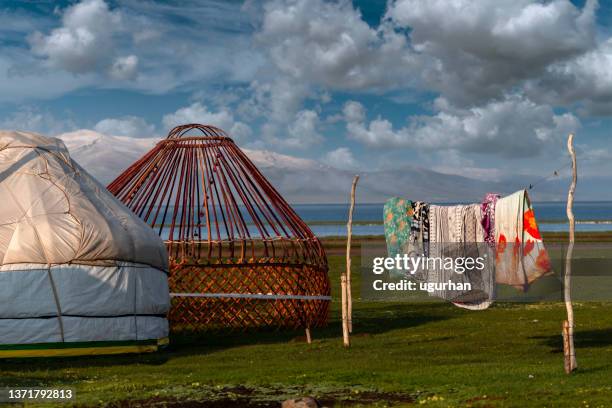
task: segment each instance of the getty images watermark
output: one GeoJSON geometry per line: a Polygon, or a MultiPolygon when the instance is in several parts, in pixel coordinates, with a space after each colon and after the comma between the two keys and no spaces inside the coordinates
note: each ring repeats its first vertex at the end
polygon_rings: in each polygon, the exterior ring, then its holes
{"type": "Polygon", "coordinates": [[[450,272],[461,275],[476,272],[482,274],[487,266],[487,253],[477,257],[431,257],[424,254],[418,255],[398,254],[394,257],[374,257],[372,261],[372,273],[381,277],[373,280],[372,287],[374,291],[394,291],[401,290],[414,291],[418,290],[430,293],[437,291],[463,291],[472,290],[472,282],[447,280],[443,282],[417,281],[413,279],[439,271],[450,272]],[[400,277],[399,281],[390,281],[382,277],[383,274],[393,274],[400,277]]]}
{"type": "MultiPolygon", "coordinates": [[[[501,302],[558,302],[564,299],[565,256],[568,248],[566,243],[555,243],[549,242],[545,244],[546,256],[535,252],[528,243],[518,246],[508,243],[503,249],[486,243],[454,243],[430,244],[425,248],[419,248],[389,257],[385,242],[363,241],[361,248],[361,286],[360,297],[367,301],[398,301],[417,302],[450,301],[466,302],[485,299],[501,302]],[[532,280],[527,279],[520,285],[521,275],[531,267],[544,267],[548,271],[532,280]],[[509,274],[514,274],[518,284],[508,284],[509,274]],[[500,269],[500,260],[504,266],[500,269]],[[539,265],[545,261],[546,265],[539,265]]],[[[612,301],[612,246],[612,242],[601,242],[576,243],[573,249],[571,289],[573,301],[612,301]]]]}

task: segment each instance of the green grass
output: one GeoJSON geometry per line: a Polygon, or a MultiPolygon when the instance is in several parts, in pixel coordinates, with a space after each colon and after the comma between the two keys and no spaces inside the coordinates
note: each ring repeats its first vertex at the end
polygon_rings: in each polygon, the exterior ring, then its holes
{"type": "MultiPolygon", "coordinates": [[[[565,312],[563,304],[497,304],[484,312],[470,312],[442,303],[397,303],[363,302],[358,299],[359,286],[358,271],[360,261],[357,256],[354,261],[354,332],[351,349],[343,349],[339,322],[338,301],[333,301],[330,325],[324,329],[313,330],[313,344],[305,344],[302,332],[210,334],[173,336],[171,345],[166,351],[151,355],[55,359],[28,359],[0,361],[0,386],[35,386],[76,388],[78,406],[132,406],[191,401],[206,401],[213,406],[225,407],[233,401],[235,406],[278,406],[278,401],[295,396],[314,395],[334,406],[396,406],[423,405],[436,407],[459,406],[603,407],[612,405],[612,303],[580,303],[575,305],[577,327],[576,341],[579,370],[571,376],[564,374],[560,331],[565,312]]],[[[338,293],[339,271],[344,267],[344,256],[330,255],[331,276],[335,300],[338,293]]]]}

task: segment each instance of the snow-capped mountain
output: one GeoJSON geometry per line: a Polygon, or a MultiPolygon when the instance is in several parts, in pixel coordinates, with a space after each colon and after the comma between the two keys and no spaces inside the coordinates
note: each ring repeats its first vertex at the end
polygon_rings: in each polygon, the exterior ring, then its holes
{"type": "MultiPolygon", "coordinates": [[[[360,170],[361,179],[358,191],[358,202],[383,202],[390,196],[400,196],[435,202],[477,202],[486,192],[493,191],[505,194],[530,185],[527,178],[519,176],[510,176],[501,181],[485,181],[457,175],[441,173],[420,167],[407,165],[390,170],[365,172],[360,170]]],[[[347,201],[354,172],[338,169],[315,160],[296,157],[264,150],[242,149],[289,202],[296,203],[335,203],[347,201]]],[[[106,135],[90,130],[80,130],[56,136],[64,141],[71,153],[72,157],[102,183],[107,184],[154,146],[161,139],[153,138],[135,138],[106,135]]],[[[537,200],[548,200],[563,199],[566,193],[564,181],[542,185],[531,197],[537,200]]]]}
{"type": "Polygon", "coordinates": [[[103,184],[107,184],[115,178],[132,163],[153,147],[160,140],[152,138],[136,138],[106,135],[90,130],[78,130],[73,132],[66,133],[56,136],[63,140],[70,152],[72,158],[76,161],[103,184]]]}
{"type": "MultiPolygon", "coordinates": [[[[160,138],[137,138],[107,135],[92,130],[84,129],[58,135],[57,137],[63,140],[74,159],[103,183],[109,183],[131,164],[142,156],[161,140],[160,138]]],[[[283,169],[306,170],[319,168],[324,166],[317,161],[295,157],[264,150],[257,150],[243,149],[249,158],[261,169],[283,169]]]]}

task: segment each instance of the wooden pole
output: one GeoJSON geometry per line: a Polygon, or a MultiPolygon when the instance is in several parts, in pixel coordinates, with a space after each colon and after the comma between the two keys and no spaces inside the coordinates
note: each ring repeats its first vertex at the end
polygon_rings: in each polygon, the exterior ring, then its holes
{"type": "Polygon", "coordinates": [[[564,356],[564,362],[565,372],[568,374],[575,370],[577,366],[574,344],[574,316],[571,298],[571,262],[573,253],[575,237],[575,221],[573,211],[573,205],[575,190],[577,182],[577,167],[576,156],[573,144],[574,134],[570,134],[567,143],[567,148],[572,160],[572,181],[568,193],[567,206],[566,210],[569,223],[569,243],[565,261],[564,292],[564,296],[567,314],[567,320],[563,322],[564,356]]]}
{"type": "Polygon", "coordinates": [[[352,224],[355,200],[356,187],[359,179],[359,175],[356,175],[353,180],[351,191],[351,201],[347,226],[347,249],[346,258],[347,290],[347,313],[349,333],[352,333],[353,329],[352,324],[352,296],[351,273],[351,254],[352,232],[352,224]]]}
{"type": "Polygon", "coordinates": [[[359,175],[356,175],[353,180],[351,192],[351,201],[347,226],[347,241],[346,264],[346,270],[341,275],[341,291],[342,313],[343,343],[345,347],[350,347],[350,334],[352,331],[352,301],[350,281],[351,269],[351,250],[352,228],[352,221],[354,209],[356,185],[359,179],[359,175]]]}
{"type": "Polygon", "coordinates": [[[562,330],[563,343],[564,357],[564,369],[567,374],[570,374],[572,371],[571,361],[570,342],[569,330],[570,326],[568,320],[564,320],[562,330]]]}
{"type": "Polygon", "coordinates": [[[312,342],[310,327],[306,327],[305,331],[306,335],[306,340],[308,344],[311,344],[312,342]]]}
{"type": "Polygon", "coordinates": [[[348,324],[347,291],[347,277],[345,272],[341,274],[341,291],[342,313],[342,321],[343,339],[343,343],[344,347],[349,347],[350,345],[349,328],[348,324]]]}

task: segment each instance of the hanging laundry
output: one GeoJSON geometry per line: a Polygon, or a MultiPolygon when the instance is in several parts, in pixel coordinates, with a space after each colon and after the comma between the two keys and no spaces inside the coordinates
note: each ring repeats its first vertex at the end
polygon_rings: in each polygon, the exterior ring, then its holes
{"type": "Polygon", "coordinates": [[[429,204],[421,201],[412,202],[412,214],[410,244],[416,244],[414,249],[413,247],[411,252],[415,252],[422,255],[427,255],[429,247],[429,204]]]}
{"type": "MultiPolygon", "coordinates": [[[[413,213],[412,205],[411,201],[396,197],[390,199],[385,203],[383,212],[384,214],[384,227],[388,256],[393,257],[399,254],[408,253],[411,234],[411,225],[413,213]]],[[[390,271],[390,273],[397,276],[404,276],[404,272],[395,269],[390,271]]]]}
{"type": "Polygon", "coordinates": [[[476,310],[486,309],[492,304],[495,294],[495,278],[493,258],[489,253],[489,247],[482,244],[482,238],[484,234],[481,222],[480,206],[476,204],[469,205],[445,206],[431,205],[429,209],[430,227],[429,258],[436,260],[449,258],[454,260],[470,258],[474,259],[481,258],[484,262],[484,268],[480,269],[476,268],[459,273],[453,268],[440,267],[438,262],[437,267],[427,269],[427,283],[434,283],[443,284],[447,282],[469,284],[470,290],[436,290],[429,294],[451,301],[456,305],[460,307],[476,310]]]}
{"type": "MultiPolygon", "coordinates": [[[[429,253],[429,204],[421,201],[412,201],[411,233],[406,252],[411,257],[427,257],[429,253]]],[[[427,281],[427,270],[421,263],[421,266],[411,272],[410,278],[414,280],[423,282],[427,281]]]]}
{"type": "MultiPolygon", "coordinates": [[[[421,201],[414,202],[399,198],[391,198],[386,203],[384,207],[384,226],[388,255],[390,257],[394,257],[399,254],[406,254],[412,257],[427,256],[429,248],[429,204],[421,201]]],[[[425,279],[424,272],[421,268],[410,275],[406,275],[406,271],[390,270],[393,275],[424,281],[425,279]]]]}
{"type": "MultiPolygon", "coordinates": [[[[388,254],[391,258],[401,253],[411,256],[423,256],[430,260],[439,259],[481,258],[486,260],[484,268],[457,273],[451,268],[445,268],[435,263],[427,264],[416,271],[412,279],[437,287],[429,294],[452,302],[459,307],[475,310],[487,309],[494,301],[496,283],[505,284],[524,290],[537,279],[552,272],[550,260],[541,238],[527,192],[523,190],[502,198],[497,194],[488,193],[481,204],[449,206],[440,206],[397,198],[388,200],[384,208],[384,223],[388,254]],[[457,285],[450,289],[442,285],[448,281],[457,285]]],[[[405,271],[391,270],[392,275],[406,277],[405,271]]]]}
{"type": "Polygon", "coordinates": [[[552,272],[550,259],[542,241],[531,204],[526,190],[521,190],[498,200],[495,206],[496,269],[496,277],[497,283],[510,285],[522,290],[526,291],[529,285],[537,279],[552,272]]]}
{"type": "Polygon", "coordinates": [[[495,237],[495,208],[497,200],[500,198],[500,195],[495,193],[487,193],[484,198],[481,205],[481,224],[483,228],[484,234],[484,242],[488,243],[491,245],[495,245],[496,242],[495,237]]]}

